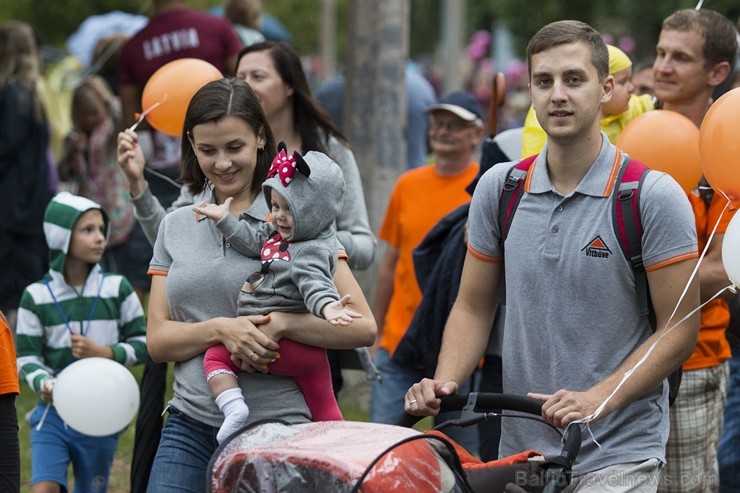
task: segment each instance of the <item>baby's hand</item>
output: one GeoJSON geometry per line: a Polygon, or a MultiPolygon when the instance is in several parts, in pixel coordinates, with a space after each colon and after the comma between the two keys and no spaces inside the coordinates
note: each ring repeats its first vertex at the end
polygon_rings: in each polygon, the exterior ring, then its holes
{"type": "Polygon", "coordinates": [[[348,294],[343,296],[340,300],[328,303],[323,307],[322,312],[325,319],[334,325],[341,325],[345,326],[352,322],[354,318],[361,318],[362,315],[346,307],[347,304],[352,296],[348,294]]]}
{"type": "Polygon", "coordinates": [[[229,197],[220,205],[204,201],[192,208],[197,213],[201,214],[216,222],[218,222],[229,214],[230,203],[234,198],[229,197]]]}

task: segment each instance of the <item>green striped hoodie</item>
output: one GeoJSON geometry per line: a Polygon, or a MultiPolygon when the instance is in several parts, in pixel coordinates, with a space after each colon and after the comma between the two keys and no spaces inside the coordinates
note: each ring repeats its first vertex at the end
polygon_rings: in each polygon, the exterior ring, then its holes
{"type": "Polygon", "coordinates": [[[109,233],[108,218],[101,206],[85,198],[62,192],[48,204],[44,218],[44,230],[49,248],[49,270],[43,278],[27,287],[22,296],[18,312],[16,345],[19,373],[35,391],[40,392],[41,381],[53,376],[76,359],[72,356],[70,331],[84,335],[97,344],[111,346],[116,361],[127,366],[143,363],[146,357],[146,326],[143,309],[129,281],[121,275],[104,273],[98,263],[92,267],[85,283],[79,291],[66,283],[63,274],[74,225],[82,214],[91,209],[100,209],[103,213],[107,237],[109,233]]]}

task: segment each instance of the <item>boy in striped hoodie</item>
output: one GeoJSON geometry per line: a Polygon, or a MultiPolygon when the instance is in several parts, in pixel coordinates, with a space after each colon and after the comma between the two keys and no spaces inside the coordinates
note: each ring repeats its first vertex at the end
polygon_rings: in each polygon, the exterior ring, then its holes
{"type": "Polygon", "coordinates": [[[48,204],[44,218],[44,230],[49,248],[50,269],[44,277],[26,288],[21,298],[17,323],[17,350],[19,371],[30,387],[40,394],[38,405],[30,416],[32,460],[32,484],[34,488],[67,488],[67,470],[69,463],[74,464],[75,492],[106,491],[109,475],[118,441],[118,434],[102,437],[87,436],[67,427],[53,406],[53,385],[55,375],[76,360],[89,357],[109,358],[127,366],[142,363],[146,357],[146,327],[143,309],[128,280],[124,276],[104,273],[98,263],[104,252],[109,232],[109,220],[101,206],[85,198],[62,192],[48,204]]]}

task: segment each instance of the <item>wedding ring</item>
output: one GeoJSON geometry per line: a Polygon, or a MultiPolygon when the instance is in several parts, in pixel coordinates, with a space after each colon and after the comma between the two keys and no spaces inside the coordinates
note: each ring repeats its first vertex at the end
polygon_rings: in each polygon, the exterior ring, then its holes
{"type": "Polygon", "coordinates": [[[415,404],[417,401],[415,400],[410,400],[409,403],[409,405],[415,404]]]}
{"type": "Polygon", "coordinates": [[[252,352],[249,357],[251,358],[249,359],[254,359],[255,353],[256,355],[255,351],[252,351],[252,352]]]}

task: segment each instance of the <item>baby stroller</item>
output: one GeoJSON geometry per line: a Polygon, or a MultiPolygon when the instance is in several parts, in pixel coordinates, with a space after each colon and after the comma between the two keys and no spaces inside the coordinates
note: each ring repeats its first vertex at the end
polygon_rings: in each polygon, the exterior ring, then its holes
{"type": "MultiPolygon", "coordinates": [[[[210,462],[208,493],[319,492],[365,493],[446,492],[474,493],[503,491],[509,482],[524,491],[553,493],[561,491],[570,483],[571,468],[581,446],[581,431],[579,425],[571,425],[564,434],[562,453],[557,457],[544,457],[536,451],[525,451],[511,458],[485,463],[474,458],[460,446],[438,431],[421,433],[409,427],[421,418],[404,414],[397,425],[342,421],[320,422],[291,425],[281,421],[263,421],[249,425],[220,445],[210,462]]],[[[461,417],[452,424],[468,426],[500,414],[492,410],[503,409],[516,412],[506,415],[507,419],[531,419],[541,422],[532,426],[548,426],[540,419],[542,402],[521,396],[489,393],[472,393],[467,396],[451,396],[442,399],[442,411],[461,410],[461,417]]]]}

